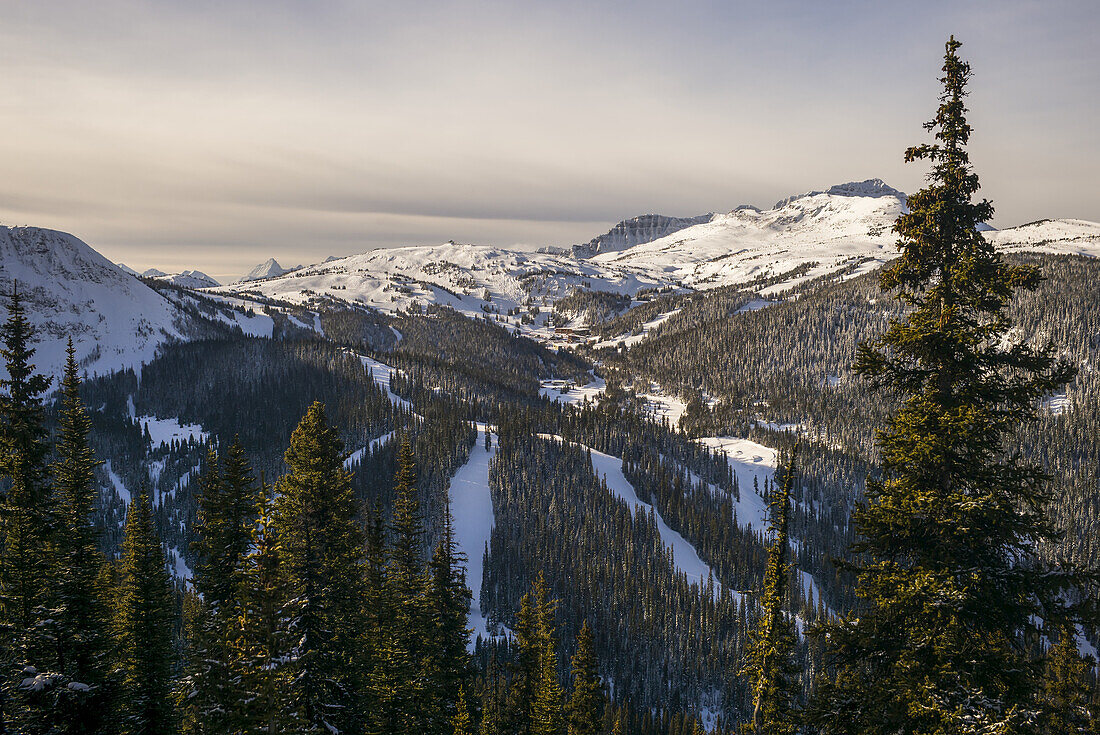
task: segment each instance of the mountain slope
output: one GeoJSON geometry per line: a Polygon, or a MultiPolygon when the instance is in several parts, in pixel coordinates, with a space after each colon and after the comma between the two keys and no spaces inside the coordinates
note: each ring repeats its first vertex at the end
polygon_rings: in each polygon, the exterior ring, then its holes
{"type": "MultiPolygon", "coordinates": [[[[0,227],[0,288],[7,295],[16,281],[26,301],[28,317],[40,331],[35,360],[39,370],[49,375],[58,375],[63,364],[65,340],[72,336],[78,359],[90,374],[102,374],[151,360],[160,344],[180,336],[181,312],[177,307],[138,279],[120,269],[79,239],[67,233],[32,227],[0,227]]],[[[0,298],[0,319],[7,318],[7,301],[0,298]]]]}
{"type": "Polygon", "coordinates": [[[987,233],[986,237],[1002,248],[1012,251],[1036,251],[1060,254],[1076,254],[1100,257],[1100,223],[1074,219],[1045,219],[1014,227],[987,233]]]}

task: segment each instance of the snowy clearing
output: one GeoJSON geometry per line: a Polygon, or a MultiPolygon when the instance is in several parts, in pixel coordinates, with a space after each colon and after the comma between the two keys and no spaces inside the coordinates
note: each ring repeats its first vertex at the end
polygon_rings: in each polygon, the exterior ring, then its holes
{"type": "Polygon", "coordinates": [[[593,381],[583,386],[577,386],[571,381],[555,379],[544,380],[540,389],[540,395],[548,398],[559,403],[570,404],[581,404],[591,401],[595,401],[606,389],[606,382],[601,378],[597,378],[593,381]]]}
{"type": "Polygon", "coordinates": [[[190,439],[200,442],[204,441],[209,437],[200,425],[184,424],[177,418],[170,418],[162,419],[152,416],[139,416],[134,419],[144,428],[148,429],[154,448],[171,444],[174,441],[186,442],[190,439]]]}

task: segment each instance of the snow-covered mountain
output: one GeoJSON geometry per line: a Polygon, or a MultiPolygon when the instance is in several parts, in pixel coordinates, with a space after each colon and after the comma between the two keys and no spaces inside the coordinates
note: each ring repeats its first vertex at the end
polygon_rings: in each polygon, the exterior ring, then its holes
{"type": "Polygon", "coordinates": [[[261,280],[278,277],[290,272],[301,268],[301,265],[290,268],[283,268],[274,258],[270,258],[266,261],[258,265],[249,271],[238,283],[261,280]]]}
{"type": "Polygon", "coordinates": [[[449,306],[472,316],[499,315],[518,326],[525,313],[541,307],[542,311],[529,326],[536,327],[545,323],[547,307],[579,286],[634,295],[641,289],[668,285],[663,279],[577,259],[568,254],[526,253],[486,246],[451,243],[435,246],[417,246],[381,249],[302,268],[281,276],[260,281],[238,283],[223,289],[222,293],[258,292],[262,295],[297,304],[307,304],[330,298],[389,311],[406,310],[415,303],[424,306],[431,303],[449,306]]]}
{"type": "Polygon", "coordinates": [[[987,233],[986,237],[1002,248],[1009,251],[1038,251],[1066,254],[1078,254],[1100,257],[1100,223],[1074,219],[1045,219],[1014,227],[987,233]]]}
{"type": "Polygon", "coordinates": [[[897,216],[905,211],[905,196],[876,178],[789,197],[766,211],[745,205],[725,214],[714,215],[709,221],[679,230],[673,234],[617,252],[595,255],[591,262],[673,280],[694,288],[708,288],[731,284],[746,284],[758,279],[774,279],[785,273],[784,285],[848,268],[869,269],[895,256],[895,238],[890,229],[897,216]]]}
{"type": "MultiPolygon", "coordinates": [[[[771,295],[811,278],[834,273],[853,275],[871,270],[898,256],[892,224],[906,210],[905,195],[877,178],[785,198],[766,211],[745,205],[726,213],[684,219],[647,215],[623,221],[608,233],[572,250],[547,248],[533,254],[488,246],[455,244],[379,249],[233,285],[221,293],[252,292],[302,305],[333,299],[390,311],[405,310],[414,304],[441,303],[473,316],[491,315],[537,336],[545,332],[547,308],[577,287],[636,295],[641,289],[677,286],[701,289],[743,284],[771,295]]],[[[1002,231],[989,230],[988,236],[1006,249],[1100,254],[1100,225],[1074,220],[1048,220],[1002,231]]],[[[278,265],[273,259],[262,268],[269,273],[278,265]]]]}
{"type": "Polygon", "coordinates": [[[218,281],[202,272],[195,270],[189,270],[174,274],[164,274],[154,277],[159,280],[181,287],[193,289],[198,289],[216,287],[221,285],[218,281]]]}
{"type": "MultiPolygon", "coordinates": [[[[766,211],[747,205],[666,236],[616,252],[596,254],[589,262],[674,281],[696,289],[759,283],[765,293],[781,291],[803,280],[842,271],[854,274],[869,271],[897,256],[896,237],[891,228],[898,215],[906,211],[906,196],[877,178],[785,198],[766,211]]],[[[1100,224],[1078,220],[1044,220],[999,231],[983,225],[986,236],[1005,251],[1036,251],[1100,256],[1100,224]]]]}
{"type": "MultiPolygon", "coordinates": [[[[164,341],[180,336],[181,313],[180,309],[151,288],[109,261],[81,240],[67,233],[32,227],[0,227],[0,290],[9,295],[14,281],[24,296],[28,318],[40,331],[35,362],[40,372],[57,376],[63,364],[66,338],[72,337],[78,358],[89,374],[100,374],[149,361],[164,341]]],[[[7,298],[0,298],[0,319],[7,318],[7,298]]]]}
{"type": "Polygon", "coordinates": [[[573,253],[580,258],[588,258],[599,254],[620,251],[639,244],[643,244],[672,234],[691,226],[708,222],[713,218],[714,214],[707,214],[690,217],[669,217],[657,214],[647,214],[622,221],[606,233],[595,238],[586,244],[573,246],[573,253]]]}

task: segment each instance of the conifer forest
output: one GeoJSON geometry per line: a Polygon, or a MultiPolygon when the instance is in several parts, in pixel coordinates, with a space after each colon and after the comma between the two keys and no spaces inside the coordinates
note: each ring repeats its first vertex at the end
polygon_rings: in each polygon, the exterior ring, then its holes
{"type": "MultiPolygon", "coordinates": [[[[655,281],[629,294],[578,279],[559,300],[505,304],[481,282],[481,268],[440,259],[431,269],[452,279],[446,289],[402,272],[384,293],[406,305],[387,312],[308,285],[344,261],[218,292],[146,277],[126,278],[176,309],[182,326],[142,364],[95,372],[75,345],[82,333],[41,326],[35,285],[4,280],[0,396],[0,735],[1100,735],[1100,257],[998,245],[983,225],[995,216],[969,155],[971,68],[954,36],[947,42],[931,118],[903,158],[927,177],[888,224],[889,259],[854,257],[821,275],[811,263],[708,289],[655,281]],[[301,300],[284,298],[263,283],[300,283],[301,300]],[[272,325],[267,335],[244,328],[263,317],[272,325]],[[47,369],[50,351],[63,355],[60,372],[47,369]]],[[[570,275],[547,266],[524,274],[530,294],[570,275]]],[[[646,228],[706,227],[660,221],[646,228]]]]}

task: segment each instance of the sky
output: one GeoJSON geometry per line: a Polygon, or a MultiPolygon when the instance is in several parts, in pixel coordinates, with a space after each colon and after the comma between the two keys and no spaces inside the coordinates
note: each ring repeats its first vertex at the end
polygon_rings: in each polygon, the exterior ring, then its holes
{"type": "Polygon", "coordinates": [[[1095,132],[1100,111],[1100,3],[1091,0],[864,2],[806,0],[634,2],[363,2],[268,0],[246,1],[0,0],[0,224],[44,226],[74,233],[112,260],[139,269],[199,269],[226,282],[271,256],[287,266],[375,248],[452,241],[509,246],[567,245],[588,240],[624,218],[650,212],[689,215],[771,203],[793,194],[875,176],[906,192],[920,188],[926,169],[902,161],[904,148],[927,139],[921,124],[934,114],[944,41],[953,32],[975,71],[971,84],[972,159],[1002,228],[1050,216],[1100,220],[1100,142],[1095,132]]]}

